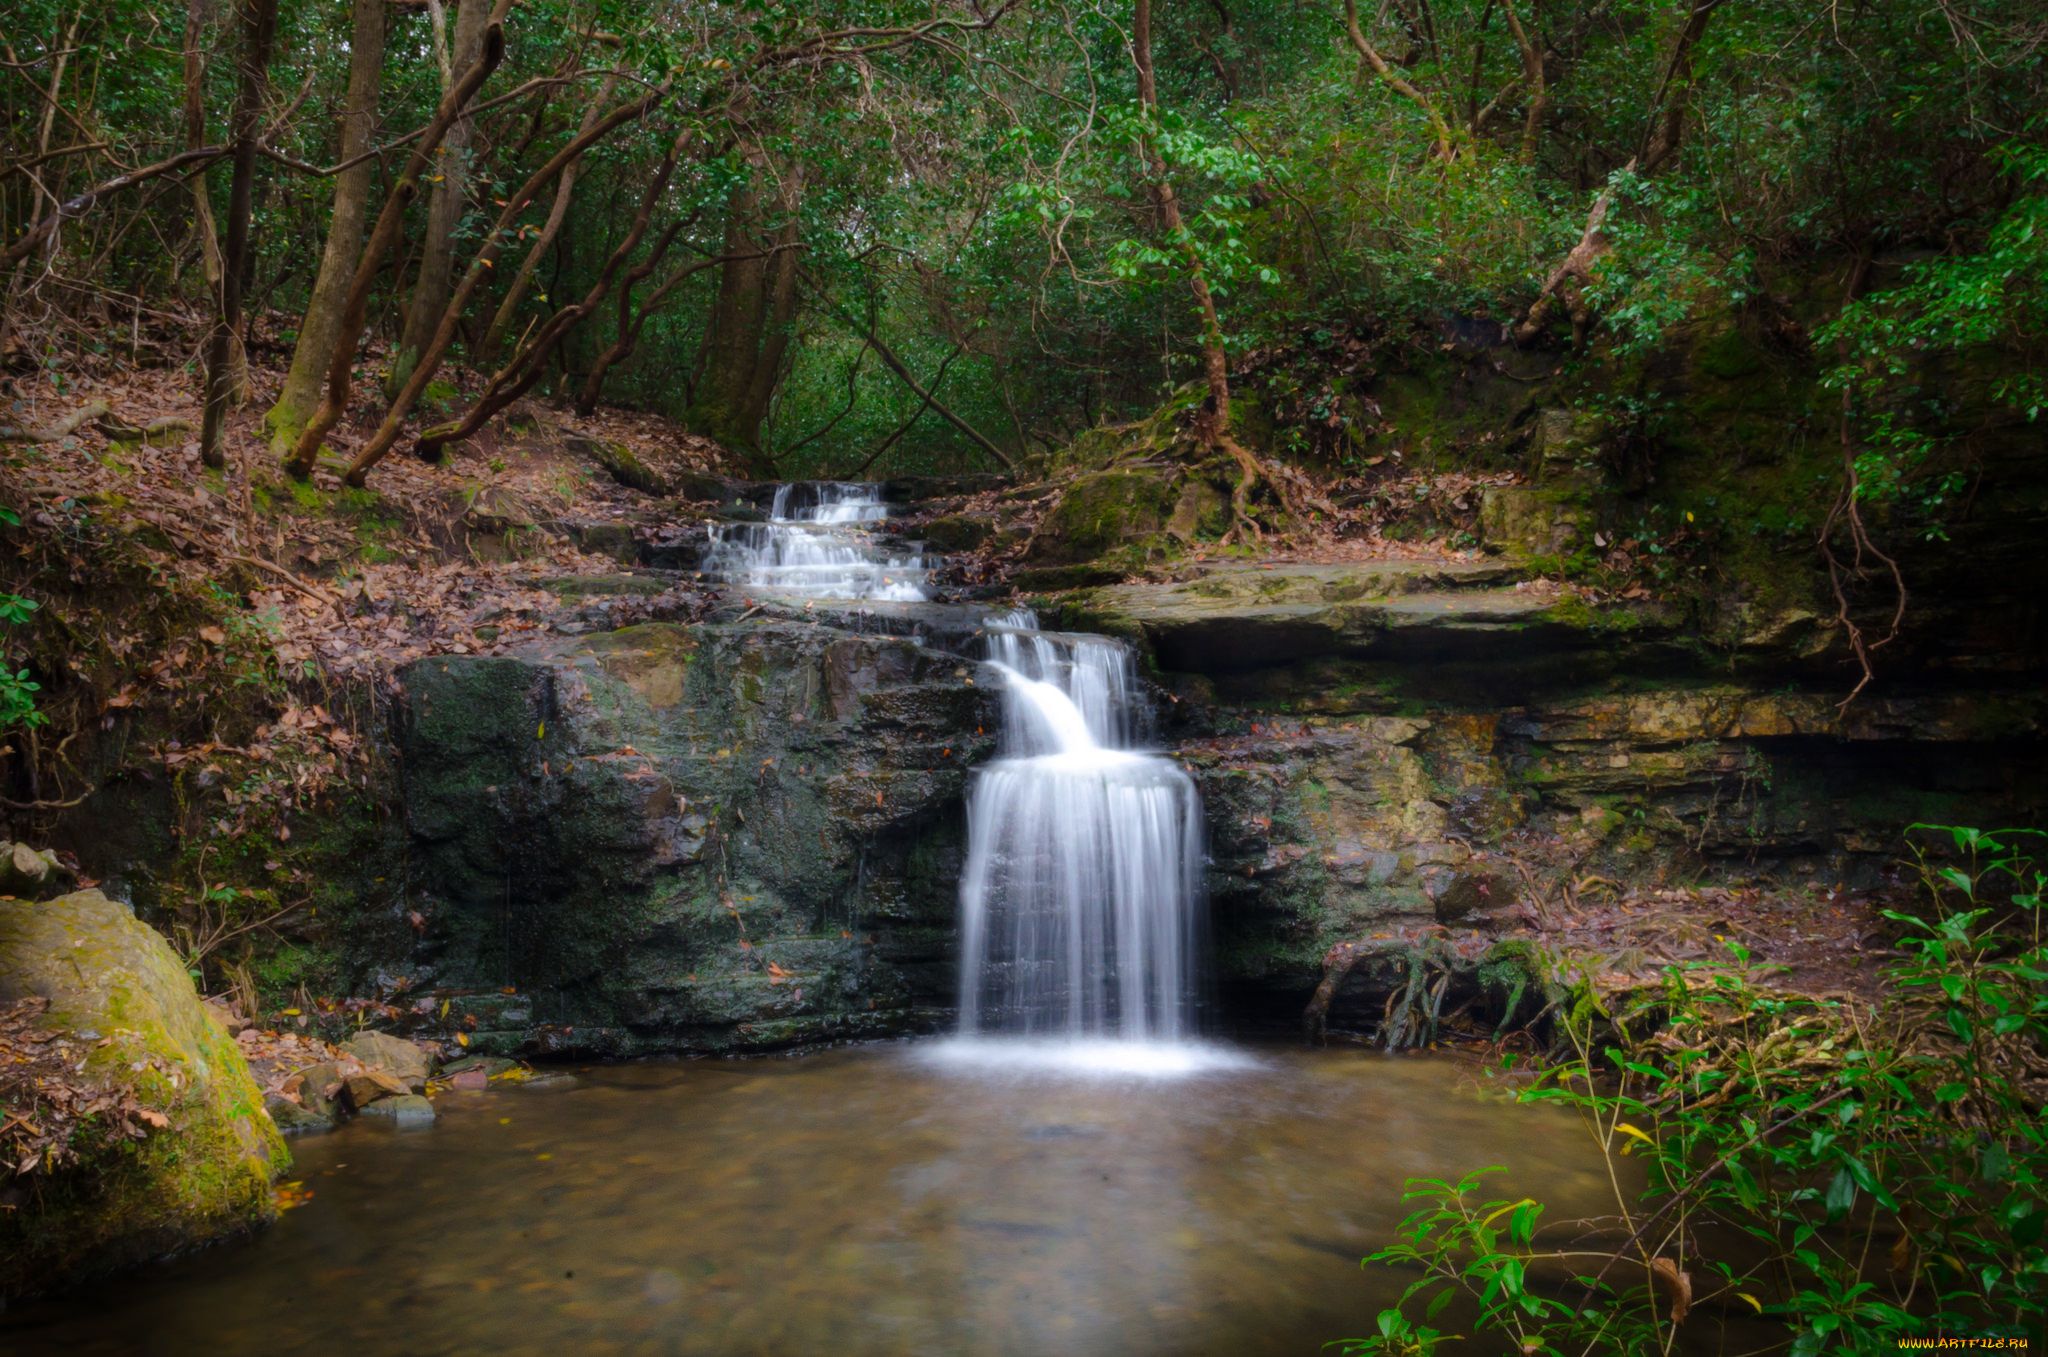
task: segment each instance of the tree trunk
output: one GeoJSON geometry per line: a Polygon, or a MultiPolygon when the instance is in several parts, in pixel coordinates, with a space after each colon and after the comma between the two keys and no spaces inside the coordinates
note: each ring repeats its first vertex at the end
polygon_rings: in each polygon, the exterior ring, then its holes
{"type": "Polygon", "coordinates": [[[574,407],[581,416],[593,414],[609,369],[630,355],[648,315],[685,278],[716,261],[702,261],[696,266],[687,266],[658,287],[636,313],[632,303],[633,288],[652,274],[688,220],[684,219],[671,224],[658,239],[646,258],[626,271],[620,282],[617,304],[616,339],[598,357],[574,398],[574,407]]]}
{"type": "Polygon", "coordinates": [[[644,194],[641,205],[623,241],[611,254],[585,299],[553,316],[534,339],[504,369],[494,375],[487,389],[463,418],[423,431],[414,451],[425,460],[436,460],[444,447],[471,437],[497,413],[526,393],[542,376],[547,363],[567,334],[602,303],[625,260],[636,250],[686,148],[694,139],[694,130],[686,127],[675,139],[644,194]]]}
{"type": "MultiPolygon", "coordinates": [[[[1354,48],[1366,61],[1385,84],[1417,105],[1430,123],[1437,157],[1447,162],[1454,156],[1454,145],[1450,129],[1442,114],[1428,95],[1393,68],[1367,39],[1357,15],[1356,0],[1344,0],[1344,19],[1347,36],[1354,48]]],[[[1141,6],[1149,8],[1148,0],[1140,0],[1141,6]]],[[[1149,72],[1149,43],[1148,39],[1147,67],[1149,72]]],[[[1149,73],[1143,79],[1149,83],[1149,73]]]]}
{"type": "Polygon", "coordinates": [[[1660,90],[1653,106],[1660,110],[1647,128],[1636,158],[1644,178],[1654,174],[1675,155],[1681,142],[1685,117],[1689,111],[1693,74],[1693,54],[1721,0],[1692,0],[1692,7],[1675,43],[1660,90]]]}
{"type": "MultiPolygon", "coordinates": [[[[899,356],[886,345],[871,326],[861,325],[840,313],[858,330],[884,363],[921,401],[919,413],[926,407],[930,408],[987,452],[1006,470],[1014,470],[1014,463],[998,445],[937,399],[936,395],[937,381],[929,388],[919,382],[899,356]]],[[[940,375],[945,371],[942,364],[940,375]]]]}
{"type": "MultiPolygon", "coordinates": [[[[362,248],[367,206],[376,166],[367,158],[337,174],[330,224],[320,268],[300,330],[291,367],[281,394],[265,420],[276,453],[288,452],[319,400],[321,383],[338,337],[349,285],[362,248]]],[[[386,37],[385,0],[355,0],[348,83],[338,161],[343,164],[365,154],[374,143],[386,37]]]]}
{"type": "MultiPolygon", "coordinates": [[[[579,173],[579,165],[573,163],[563,171],[557,184],[552,207],[540,233],[524,256],[487,328],[476,354],[478,361],[489,361],[510,325],[538,267],[563,226],[579,173]]],[[[620,77],[614,73],[603,82],[585,113],[579,134],[594,126],[602,108],[612,96],[620,77]]]]}
{"type": "Polygon", "coordinates": [[[1522,59],[1529,100],[1525,119],[1519,158],[1525,166],[1534,164],[1540,132],[1548,101],[1547,85],[1542,54],[1527,30],[1521,24],[1515,8],[1517,0],[1505,0],[1506,17],[1522,59]]]}
{"type": "Polygon", "coordinates": [[[441,137],[504,58],[504,43],[501,21],[511,0],[496,0],[478,59],[444,96],[394,184],[360,258],[344,306],[340,331],[328,371],[326,396],[309,421],[285,467],[289,473],[300,478],[310,474],[323,440],[345,414],[352,387],[355,356],[366,324],[369,294],[383,259],[398,235],[405,208],[416,194],[419,179],[441,137]]]}
{"type": "MultiPolygon", "coordinates": [[[[453,267],[454,233],[467,206],[467,152],[474,133],[474,120],[464,112],[442,137],[415,285],[402,334],[384,389],[388,398],[402,389],[446,310],[454,283],[453,267]]],[[[464,71],[474,63],[481,43],[487,9],[486,0],[463,0],[456,14],[451,69],[464,71]]]]}
{"type": "Polygon", "coordinates": [[[377,431],[352,462],[347,473],[348,482],[360,486],[369,468],[382,458],[396,440],[399,428],[432,378],[453,341],[455,328],[482,280],[493,269],[506,231],[549,180],[572,169],[583,153],[623,124],[646,115],[665,98],[670,86],[666,83],[587,128],[555,154],[507,201],[496,222],[480,244],[475,259],[450,300],[420,361],[389,408],[377,431]]]}
{"type": "MultiPolygon", "coordinates": [[[[188,0],[183,45],[184,100],[183,105],[184,149],[189,152],[202,148],[205,143],[204,77],[206,65],[207,0],[188,0]]],[[[204,282],[217,310],[223,276],[223,267],[207,174],[199,173],[191,178],[194,212],[194,235],[199,246],[204,282]]],[[[238,404],[247,397],[248,386],[246,356],[239,332],[230,336],[230,366],[232,401],[238,404]]]]}
{"type": "Polygon", "coordinates": [[[704,369],[685,419],[693,430],[751,458],[760,455],[760,430],[780,376],[796,299],[794,175],[785,184],[784,206],[792,215],[777,236],[774,253],[756,243],[753,232],[760,215],[759,191],[750,186],[735,191],[729,202],[723,253],[728,261],[723,268],[705,346],[704,369]]]}
{"type": "Polygon", "coordinates": [[[242,17],[244,36],[239,95],[234,114],[232,172],[227,243],[223,258],[218,307],[210,346],[200,444],[202,459],[208,467],[225,467],[224,420],[234,384],[233,359],[240,335],[241,296],[247,263],[258,125],[275,32],[278,0],[243,0],[242,17]]]}
{"type": "MultiPolygon", "coordinates": [[[[1199,256],[1186,229],[1167,168],[1149,135],[1142,146],[1154,180],[1153,191],[1169,241],[1181,250],[1187,268],[1189,284],[1203,319],[1204,370],[1210,401],[1203,414],[1208,430],[1206,441],[1216,442],[1227,433],[1229,413],[1228,367],[1219,315],[1199,256]]],[[[1136,0],[1133,46],[1141,104],[1149,119],[1157,119],[1157,101],[1151,50],[1151,0],[1136,0]]]]}

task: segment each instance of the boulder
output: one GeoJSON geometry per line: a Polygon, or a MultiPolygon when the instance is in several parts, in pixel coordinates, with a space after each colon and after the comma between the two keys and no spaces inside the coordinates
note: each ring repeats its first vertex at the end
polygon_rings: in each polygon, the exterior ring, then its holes
{"type": "Polygon", "coordinates": [[[991,525],[987,520],[954,514],[935,518],[925,525],[922,538],[932,549],[945,553],[957,553],[971,550],[987,539],[991,531],[991,525]]]}
{"type": "Polygon", "coordinates": [[[1443,873],[1428,881],[1425,887],[1432,899],[1436,920],[1441,923],[1462,923],[1469,926],[1480,925],[1498,918],[1517,903],[1517,886],[1513,879],[1499,873],[1487,872],[1457,871],[1443,873]]]}
{"type": "Polygon", "coordinates": [[[413,1043],[383,1032],[365,1031],[343,1045],[342,1049],[357,1059],[365,1068],[379,1070],[395,1077],[415,1093],[423,1092],[436,1062],[428,1052],[413,1043]]]}
{"type": "Polygon", "coordinates": [[[350,1100],[357,1110],[366,1110],[379,1099],[407,1096],[411,1091],[405,1082],[380,1068],[360,1068],[343,1071],[343,1078],[350,1100]]]}
{"type": "Polygon", "coordinates": [[[70,882],[73,874],[58,862],[53,852],[46,850],[38,851],[23,843],[0,842],[0,894],[11,895],[27,900],[33,900],[54,892],[70,882]]]}
{"type": "Polygon", "coordinates": [[[1027,563],[1034,566],[1070,565],[1090,561],[1122,545],[1161,532],[1174,503],[1162,474],[1149,470],[1117,470],[1084,475],[1072,481],[1041,521],[1026,553],[1027,563]]]}
{"type": "Polygon", "coordinates": [[[619,484],[651,495],[664,496],[671,494],[676,488],[663,468],[652,465],[640,458],[626,443],[578,434],[566,440],[565,445],[569,451],[590,457],[619,484]]]}
{"type": "Polygon", "coordinates": [[[137,1102],[168,1123],[143,1138],[83,1152],[78,1160],[38,1182],[34,1208],[0,1212],[0,1297],[33,1292],[231,1235],[275,1219],[271,1181],[290,1161],[237,1044],[208,1012],[179,959],[162,937],[97,890],[85,890],[42,904],[0,900],[0,1002],[39,996],[50,1001],[42,1022],[75,1036],[89,1050],[82,1077],[131,1089],[137,1102]]]}
{"type": "Polygon", "coordinates": [[[333,1116],[322,1116],[279,1092],[266,1095],[264,1103],[265,1110],[280,1133],[287,1135],[325,1132],[334,1129],[335,1123],[333,1116]]]}
{"type": "Polygon", "coordinates": [[[353,1107],[347,1096],[347,1087],[338,1064],[329,1061],[311,1067],[298,1074],[297,1092],[300,1104],[310,1113],[331,1122],[353,1107]]]}

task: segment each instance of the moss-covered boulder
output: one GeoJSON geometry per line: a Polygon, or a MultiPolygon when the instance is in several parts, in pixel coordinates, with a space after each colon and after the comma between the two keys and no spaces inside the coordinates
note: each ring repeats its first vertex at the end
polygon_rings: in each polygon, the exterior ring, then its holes
{"type": "Polygon", "coordinates": [[[1072,481],[1041,523],[1027,550],[1027,562],[1036,566],[1067,565],[1093,560],[1122,545],[1161,532],[1174,505],[1164,475],[1152,470],[1114,470],[1081,476],[1072,481]]]}
{"type": "Polygon", "coordinates": [[[183,967],[162,937],[97,890],[83,890],[43,904],[0,900],[0,1003],[40,996],[50,1004],[41,1021],[74,1039],[84,1054],[79,1080],[129,1087],[151,1120],[168,1122],[144,1137],[83,1148],[77,1162],[38,1179],[27,1203],[0,1213],[0,1297],[27,1293],[211,1241],[270,1221],[276,1215],[270,1181],[290,1160],[237,1046],[203,1005],[183,967]]]}

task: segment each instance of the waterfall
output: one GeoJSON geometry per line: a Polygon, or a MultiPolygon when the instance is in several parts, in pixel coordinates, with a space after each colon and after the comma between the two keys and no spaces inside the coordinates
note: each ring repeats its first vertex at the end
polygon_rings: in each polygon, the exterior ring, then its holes
{"type": "Polygon", "coordinates": [[[875,483],[788,483],[777,487],[766,524],[725,524],[713,530],[713,540],[699,567],[706,578],[799,597],[917,602],[927,599],[932,566],[913,543],[907,555],[889,556],[879,550],[864,526],[885,521],[889,512],[875,483]]]}
{"type": "Polygon", "coordinates": [[[988,660],[1004,679],[1004,722],[997,758],[978,771],[968,797],[969,857],[962,881],[961,1035],[1023,1035],[1081,1042],[1170,1042],[1193,1036],[1202,843],[1199,797],[1191,779],[1172,761],[1132,747],[1149,731],[1129,649],[1105,638],[1044,633],[1028,611],[991,617],[986,627],[988,660]]]}

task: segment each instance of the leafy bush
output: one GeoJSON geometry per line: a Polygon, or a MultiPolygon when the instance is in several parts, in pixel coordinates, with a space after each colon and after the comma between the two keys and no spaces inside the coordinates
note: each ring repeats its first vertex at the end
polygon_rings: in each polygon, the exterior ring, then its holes
{"type": "Polygon", "coordinates": [[[1619,1208],[1614,1219],[1544,1224],[1536,1201],[1476,1200],[1481,1176],[1411,1183],[1400,1240],[1366,1261],[1421,1269],[1399,1306],[1380,1314],[1376,1336],[1336,1344],[1347,1354],[1430,1354],[1449,1338],[1434,1326],[1449,1307],[1529,1354],[1666,1353],[1690,1317],[1694,1331],[1718,1321],[1718,1350],[1690,1331],[1688,1351],[1879,1352],[1910,1338],[2025,1338],[2048,1326],[2048,954],[2040,937],[2044,874],[2031,854],[2034,832],[1915,826],[1943,835],[1943,859],[1920,858],[1926,913],[1886,912],[1901,931],[1902,960],[1887,969],[1888,995],[1879,1005],[1781,994],[1760,986],[1736,947],[1734,968],[1674,968],[1662,990],[1616,1012],[1586,983],[1564,1025],[1569,1055],[1524,1096],[1573,1106],[1607,1158],[1619,1208]],[[1629,1192],[1623,1156],[1637,1160],[1647,1186],[1629,1192]]]}

